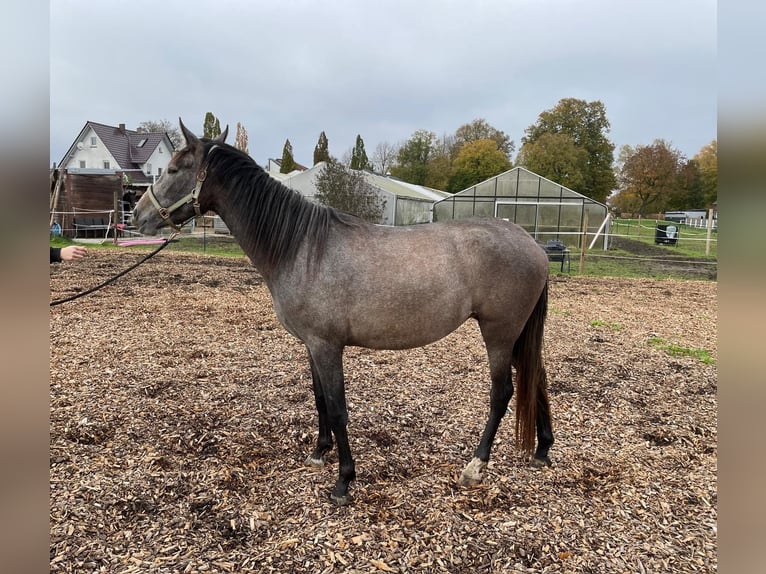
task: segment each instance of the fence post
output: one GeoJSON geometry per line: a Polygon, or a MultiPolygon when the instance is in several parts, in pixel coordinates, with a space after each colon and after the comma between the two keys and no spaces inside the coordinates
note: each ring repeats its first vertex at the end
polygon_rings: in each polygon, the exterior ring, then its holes
{"type": "Polygon", "coordinates": [[[713,210],[712,208],[708,210],[707,230],[706,239],[706,248],[705,252],[706,256],[710,255],[711,238],[712,234],[713,214],[713,210]]]}
{"type": "Polygon", "coordinates": [[[585,252],[587,243],[588,217],[588,212],[589,211],[585,210],[583,220],[583,233],[581,243],[581,250],[579,264],[579,274],[583,275],[584,269],[585,252]]]}

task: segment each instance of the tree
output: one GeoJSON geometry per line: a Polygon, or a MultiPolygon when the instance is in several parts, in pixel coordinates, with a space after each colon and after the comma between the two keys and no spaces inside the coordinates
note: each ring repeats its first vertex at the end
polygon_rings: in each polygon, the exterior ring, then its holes
{"type": "Polygon", "coordinates": [[[292,146],[289,140],[290,139],[286,139],[283,149],[281,161],[280,166],[280,173],[289,173],[296,169],[297,165],[294,159],[292,146]]]}
{"type": "Polygon", "coordinates": [[[517,164],[537,174],[576,191],[585,188],[585,175],[581,168],[587,161],[587,151],[576,146],[571,136],[564,133],[544,133],[534,142],[525,144],[520,151],[517,158],[517,164]]]}
{"type": "Polygon", "coordinates": [[[378,144],[373,155],[373,166],[375,171],[380,174],[387,175],[391,168],[394,162],[398,152],[397,148],[395,146],[385,141],[378,144]]]}
{"type": "Polygon", "coordinates": [[[213,139],[217,137],[221,134],[220,122],[219,121],[212,112],[207,112],[204,120],[203,129],[203,137],[213,139]]]}
{"type": "Polygon", "coordinates": [[[330,157],[329,152],[329,143],[324,131],[322,131],[319,136],[318,141],[315,147],[314,151],[313,160],[313,164],[315,165],[323,161],[329,161],[330,157]]]}
{"type": "Polygon", "coordinates": [[[586,151],[579,159],[578,169],[582,175],[583,184],[577,191],[595,200],[603,203],[617,183],[613,169],[614,156],[614,145],[607,137],[610,126],[603,103],[599,101],[588,102],[578,99],[566,98],[561,100],[553,109],[542,112],[539,116],[537,122],[525,130],[526,135],[522,139],[522,152],[525,146],[534,144],[546,133],[570,135],[575,148],[586,151]]]}
{"type": "Polygon", "coordinates": [[[431,156],[432,149],[436,141],[436,135],[430,131],[422,129],[415,131],[408,141],[398,149],[396,165],[391,167],[391,174],[404,181],[418,185],[425,185],[428,174],[428,163],[431,156]]]}
{"type": "Polygon", "coordinates": [[[248,142],[248,135],[246,130],[239,121],[237,122],[236,129],[236,134],[235,138],[234,147],[240,150],[249,155],[248,142]]]}
{"type": "Polygon", "coordinates": [[[709,208],[717,199],[718,178],[717,169],[717,140],[710,141],[712,142],[704,147],[693,157],[698,166],[703,194],[704,207],[709,208]]]}
{"type": "Polygon", "coordinates": [[[652,213],[665,211],[675,195],[679,193],[681,179],[680,175],[685,161],[681,153],[662,140],[656,140],[652,145],[640,145],[634,148],[627,146],[622,147],[620,158],[621,166],[618,173],[619,191],[618,196],[614,201],[615,205],[620,206],[623,210],[637,213],[642,216],[652,213]]]}
{"type": "Polygon", "coordinates": [[[179,128],[166,119],[156,121],[145,121],[140,123],[136,129],[137,132],[142,133],[159,133],[163,132],[167,134],[175,149],[180,149],[182,146],[184,141],[179,128]]]}
{"type": "Polygon", "coordinates": [[[365,150],[364,142],[359,133],[356,138],[355,146],[353,149],[350,164],[351,169],[359,170],[372,169],[365,150]]]}
{"type": "Polygon", "coordinates": [[[496,142],[498,148],[506,157],[510,161],[513,152],[515,148],[514,142],[503,132],[490,125],[485,119],[480,118],[474,120],[470,123],[461,126],[455,131],[454,142],[453,157],[456,157],[462,147],[468,143],[486,139],[490,139],[496,142]]]}
{"type": "Polygon", "coordinates": [[[315,198],[318,202],[355,215],[371,223],[380,223],[385,207],[385,201],[376,192],[375,188],[367,182],[364,172],[357,170],[348,170],[342,163],[331,157],[316,178],[317,191],[315,198]]]}
{"type": "Polygon", "coordinates": [[[496,141],[492,139],[482,139],[466,143],[461,149],[454,161],[452,167],[452,171],[448,184],[447,191],[455,193],[510,169],[511,165],[504,152],[498,148],[496,141]]]}

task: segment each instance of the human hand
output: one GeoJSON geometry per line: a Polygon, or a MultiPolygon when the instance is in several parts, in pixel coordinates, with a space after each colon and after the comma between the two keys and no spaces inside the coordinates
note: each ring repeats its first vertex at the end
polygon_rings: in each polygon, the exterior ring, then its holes
{"type": "Polygon", "coordinates": [[[61,248],[60,255],[62,261],[67,261],[79,259],[84,258],[87,254],[87,248],[77,245],[74,245],[61,248]]]}

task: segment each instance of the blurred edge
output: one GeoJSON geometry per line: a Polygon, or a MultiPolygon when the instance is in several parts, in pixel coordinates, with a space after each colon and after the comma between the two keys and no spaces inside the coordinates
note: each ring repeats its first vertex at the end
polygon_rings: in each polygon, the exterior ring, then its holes
{"type": "Polygon", "coordinates": [[[49,503],[48,462],[48,431],[49,323],[44,305],[48,283],[41,260],[47,228],[47,210],[49,117],[49,44],[48,3],[37,0],[22,2],[13,0],[3,4],[4,31],[1,39],[4,56],[0,65],[0,73],[3,80],[0,90],[0,123],[3,127],[0,149],[0,194],[3,204],[0,251],[3,257],[2,306],[3,327],[0,331],[0,357],[3,367],[0,383],[0,458],[2,462],[0,474],[0,558],[5,572],[45,571],[48,567],[48,507],[49,503]]]}
{"type": "Polygon", "coordinates": [[[756,71],[766,55],[764,43],[751,41],[760,35],[766,21],[766,5],[761,2],[736,0],[719,4],[719,216],[723,212],[723,250],[719,249],[719,430],[718,519],[719,567],[723,572],[763,572],[762,544],[766,537],[766,499],[763,487],[766,482],[766,446],[762,422],[766,414],[766,387],[762,361],[765,319],[764,298],[766,269],[763,251],[766,242],[763,219],[766,214],[766,78],[756,71]]]}

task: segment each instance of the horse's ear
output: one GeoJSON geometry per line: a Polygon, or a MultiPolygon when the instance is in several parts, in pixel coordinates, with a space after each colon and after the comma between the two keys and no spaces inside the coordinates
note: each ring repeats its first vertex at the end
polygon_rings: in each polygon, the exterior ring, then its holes
{"type": "Polygon", "coordinates": [[[226,138],[228,134],[229,127],[227,125],[223,132],[217,137],[214,141],[222,143],[225,143],[226,138]]]}
{"type": "Polygon", "coordinates": [[[198,138],[190,131],[186,127],[179,116],[179,124],[183,135],[186,141],[187,147],[192,147],[198,143],[198,138]]]}

